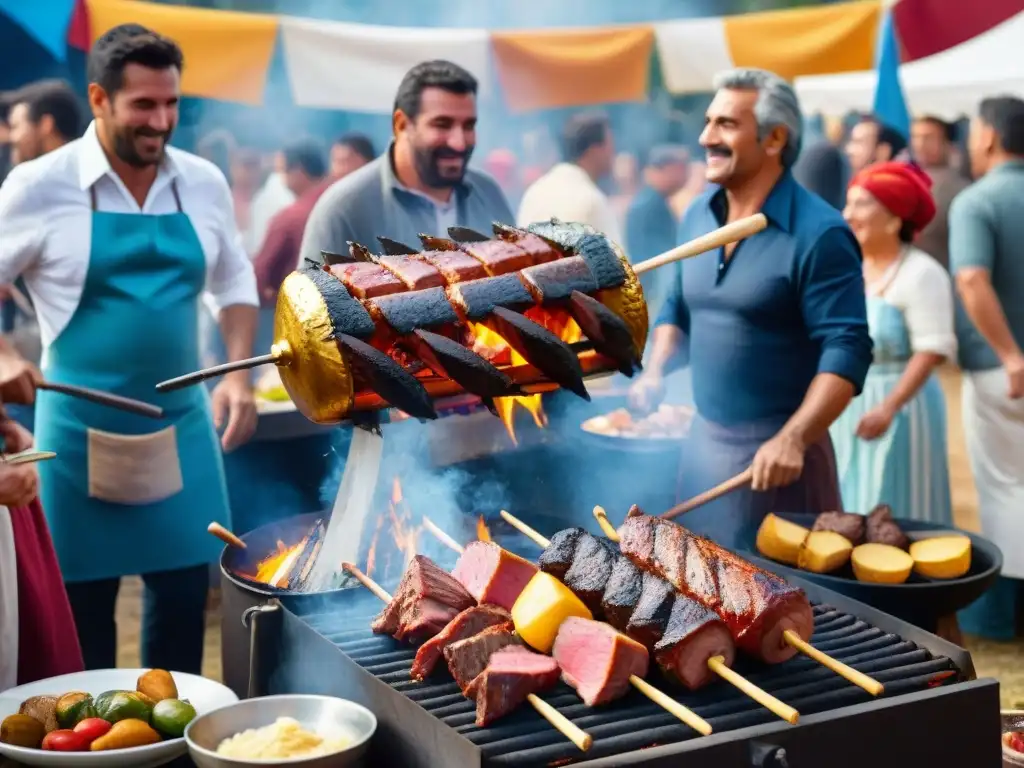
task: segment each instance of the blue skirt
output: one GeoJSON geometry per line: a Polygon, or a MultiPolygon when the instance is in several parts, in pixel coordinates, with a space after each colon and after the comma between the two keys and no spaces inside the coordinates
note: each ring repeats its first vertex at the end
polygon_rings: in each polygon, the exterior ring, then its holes
{"type": "Polygon", "coordinates": [[[937,378],[932,375],[917,394],[895,417],[887,433],[872,442],[856,437],[855,431],[862,416],[882,403],[902,376],[906,366],[897,362],[871,366],[861,395],[854,399],[830,430],[835,450],[844,510],[865,514],[879,504],[889,504],[895,517],[932,522],[952,526],[953,522],[948,463],[945,397],[937,378]]]}

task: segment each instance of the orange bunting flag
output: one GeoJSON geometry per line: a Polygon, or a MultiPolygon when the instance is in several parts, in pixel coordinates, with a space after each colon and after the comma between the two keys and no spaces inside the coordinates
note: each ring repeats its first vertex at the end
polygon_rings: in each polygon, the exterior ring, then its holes
{"type": "Polygon", "coordinates": [[[88,10],[92,43],[113,27],[128,23],[137,23],[174,40],[181,47],[184,57],[182,91],[185,95],[258,105],[262,103],[278,29],[278,18],[272,15],[203,9],[128,0],[86,0],[88,10]]]}
{"type": "Polygon", "coordinates": [[[650,62],[654,36],[653,28],[645,26],[590,30],[548,30],[506,33],[492,32],[491,40],[498,76],[508,105],[514,112],[618,102],[642,101],[647,95],[650,62]]]}
{"type": "Polygon", "coordinates": [[[740,67],[756,67],[770,70],[787,79],[809,75],[838,73],[873,69],[882,8],[879,1],[847,3],[731,16],[724,19],[726,41],[734,65],[740,67]]]}

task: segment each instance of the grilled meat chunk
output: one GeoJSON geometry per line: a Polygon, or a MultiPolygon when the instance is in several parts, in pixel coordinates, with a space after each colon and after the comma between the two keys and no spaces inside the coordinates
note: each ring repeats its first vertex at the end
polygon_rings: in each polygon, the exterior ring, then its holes
{"type": "Polygon", "coordinates": [[[602,598],[619,554],[611,542],[603,537],[599,538],[585,532],[579,538],[573,557],[571,566],[561,579],[584,603],[596,617],[600,615],[602,598]]]}
{"type": "Polygon", "coordinates": [[[646,648],[653,648],[665,632],[676,597],[676,592],[671,584],[649,572],[644,572],[641,577],[641,590],[640,597],[626,627],[626,632],[630,637],[639,642],[646,648]]]}
{"type": "Polygon", "coordinates": [[[541,570],[563,581],[565,574],[572,565],[577,545],[581,537],[587,533],[583,528],[575,527],[559,531],[551,537],[550,542],[538,559],[538,564],[541,570]]]}
{"type": "Polygon", "coordinates": [[[577,255],[527,268],[518,273],[537,303],[567,300],[575,290],[584,293],[594,293],[598,288],[595,278],[585,260],[577,255]]]}
{"type": "Polygon", "coordinates": [[[495,235],[504,240],[515,243],[518,247],[530,254],[533,264],[545,263],[561,257],[560,253],[548,242],[541,237],[527,230],[496,223],[492,227],[495,235]]]}
{"type": "Polygon", "coordinates": [[[342,281],[353,297],[360,299],[368,299],[407,291],[405,285],[389,271],[379,264],[363,262],[337,264],[329,267],[329,271],[342,281]]]}
{"type": "Polygon", "coordinates": [[[577,691],[583,702],[590,706],[607,703],[620,697],[628,691],[631,675],[645,676],[648,670],[648,651],[644,646],[619,632],[606,623],[571,616],[562,623],[551,653],[561,669],[563,680],[577,691]]]}
{"type": "Polygon", "coordinates": [[[909,549],[909,540],[893,518],[891,507],[882,503],[869,513],[866,522],[866,538],[869,543],[887,544],[905,550],[909,549]]]}
{"type": "Polygon", "coordinates": [[[457,324],[458,318],[443,288],[438,287],[386,296],[370,300],[391,328],[398,334],[409,334],[418,329],[431,329],[457,324]]]}
{"type": "Polygon", "coordinates": [[[458,250],[449,251],[433,251],[416,254],[413,258],[425,261],[439,271],[448,285],[488,277],[487,273],[482,264],[471,256],[458,250]]]}
{"type": "Polygon", "coordinates": [[[489,603],[510,610],[527,584],[537,572],[537,566],[491,542],[475,541],[468,545],[460,556],[452,574],[479,603],[489,603]]]}
{"type": "Polygon", "coordinates": [[[502,608],[492,605],[477,605],[464,610],[454,617],[441,632],[428,640],[418,649],[411,671],[411,677],[421,680],[430,675],[438,661],[442,658],[444,647],[472,636],[492,626],[501,626],[511,632],[513,628],[509,612],[502,608]]]}
{"type": "Polygon", "coordinates": [[[479,261],[484,267],[488,275],[494,276],[512,273],[533,265],[535,263],[530,254],[514,243],[503,240],[488,240],[483,242],[467,243],[460,243],[458,248],[479,261]]]}
{"type": "Polygon", "coordinates": [[[643,573],[627,557],[619,556],[614,565],[603,595],[601,603],[602,613],[606,621],[618,630],[625,632],[642,593],[643,573]]]}
{"type": "Polygon", "coordinates": [[[695,600],[680,594],[675,596],[665,631],[654,647],[654,659],[664,671],[677,679],[690,690],[695,690],[712,681],[714,676],[707,663],[710,658],[721,656],[727,666],[732,666],[735,654],[735,645],[728,627],[716,613],[695,600]]]}
{"type": "Polygon", "coordinates": [[[461,311],[469,321],[479,321],[492,314],[497,306],[519,311],[535,306],[533,298],[516,273],[494,277],[454,284],[448,287],[447,292],[452,304],[461,311]]]}
{"type": "Polygon", "coordinates": [[[776,575],[760,569],[710,541],[697,536],[674,522],[636,515],[628,517],[620,530],[622,552],[639,567],[665,579],[678,590],[718,613],[725,622],[737,646],[769,663],[777,663],[792,657],[796,651],[784,640],[784,631],[792,630],[803,639],[809,639],[813,631],[813,614],[808,600],[803,591],[788,584],[776,575]]]}
{"type": "Polygon", "coordinates": [[[835,532],[845,537],[855,546],[865,542],[865,517],[859,514],[836,511],[830,511],[819,514],[815,520],[812,531],[830,531],[835,532]]]}
{"type": "Polygon", "coordinates": [[[505,626],[492,626],[468,638],[449,644],[443,651],[450,672],[462,691],[466,692],[470,684],[486,667],[489,659],[496,651],[511,645],[522,645],[521,641],[505,626]]]}
{"type": "Polygon", "coordinates": [[[424,556],[416,555],[408,566],[391,600],[371,625],[372,631],[379,634],[389,634],[400,640],[421,641],[438,633],[461,611],[474,605],[475,601],[462,585],[449,574],[424,556]]]}
{"type": "Polygon", "coordinates": [[[378,257],[379,264],[384,267],[403,283],[409,291],[429,288],[444,287],[446,282],[440,271],[426,261],[405,256],[393,256],[386,255],[378,257]]]}
{"type": "Polygon", "coordinates": [[[475,677],[466,690],[466,696],[476,700],[476,725],[482,728],[515,709],[532,694],[541,693],[557,684],[560,672],[557,662],[551,657],[535,653],[520,646],[513,646],[503,648],[492,654],[484,671],[475,677]]]}

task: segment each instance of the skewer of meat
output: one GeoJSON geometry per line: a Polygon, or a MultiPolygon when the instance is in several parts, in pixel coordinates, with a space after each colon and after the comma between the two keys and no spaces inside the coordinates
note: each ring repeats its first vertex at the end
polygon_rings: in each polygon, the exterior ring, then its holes
{"type": "MultiPolygon", "coordinates": [[[[632,564],[620,556],[606,572],[604,591],[599,598],[603,615],[613,626],[638,640],[651,643],[659,666],[691,690],[702,687],[717,675],[790,724],[797,724],[799,712],[747,680],[730,668],[735,652],[727,630],[717,616],[700,604],[684,595],[676,593],[663,581],[634,571],[630,577],[634,585],[631,596],[624,596],[620,586],[626,582],[632,564]],[[655,622],[660,624],[655,634],[645,634],[655,622]],[[662,612],[661,622],[656,622],[655,615],[662,612]]],[[[603,541],[579,529],[566,529],[550,540],[503,509],[503,519],[544,549],[541,568],[561,579],[575,591],[580,588],[580,581],[572,572],[581,563],[587,563],[593,571],[601,571],[600,556],[595,557],[596,547],[580,552],[578,531],[595,542],[603,541]],[[542,562],[546,555],[549,563],[542,562]]]]}
{"type": "MultiPolygon", "coordinates": [[[[541,699],[531,691],[524,696],[540,715],[582,751],[588,751],[592,743],[592,737],[573,723],[549,704],[541,699]]],[[[343,567],[379,598],[388,604],[384,614],[390,616],[395,612],[389,610],[396,601],[379,585],[351,563],[343,563],[343,567]]],[[[477,697],[478,711],[487,705],[486,698],[488,694],[486,680],[469,689],[477,697]]],[[[503,665],[497,671],[499,675],[510,676],[514,672],[503,665]]],[[[416,557],[421,558],[419,568],[423,567],[424,561],[430,562],[421,556],[416,557]]],[[[528,652],[543,659],[546,657],[528,652]]],[[[435,564],[433,568],[442,572],[435,564]]],[[[403,575],[403,583],[407,580],[403,575]]]]}
{"type": "MultiPolygon", "coordinates": [[[[630,685],[686,724],[704,735],[711,734],[711,726],[694,712],[643,680],[647,672],[648,653],[646,648],[609,625],[571,616],[559,628],[552,654],[563,668],[563,679],[576,690],[588,705],[604,703],[625,694],[630,685]],[[590,655],[608,660],[600,669],[586,667],[594,662],[590,655]],[[595,681],[592,674],[601,673],[603,668],[604,675],[595,681]]],[[[528,562],[491,542],[474,541],[464,548],[430,521],[425,527],[433,533],[441,532],[440,541],[461,556],[452,575],[465,586],[467,575],[472,582],[498,583],[500,571],[480,559],[528,562]]],[[[505,591],[506,595],[518,595],[527,584],[523,583],[520,587],[505,591]]]]}
{"type": "Polygon", "coordinates": [[[424,251],[379,238],[386,253],[377,257],[361,244],[350,244],[349,255],[325,254],[325,264],[311,263],[284,279],[274,317],[277,340],[268,354],[192,373],[158,384],[158,391],[175,390],[227,372],[273,363],[281,368],[282,382],[299,411],[316,423],[336,423],[357,411],[394,406],[418,418],[436,417],[431,398],[469,392],[488,399],[519,394],[523,385],[567,388],[586,398],[583,376],[617,369],[630,376],[638,368],[647,333],[647,306],[636,274],[741,239],[765,228],[767,220],[761,213],[726,226],[633,268],[617,245],[591,227],[551,220],[524,229],[495,225],[496,240],[458,227],[449,231],[450,239],[422,236],[424,251]],[[517,368],[481,355],[469,347],[478,325],[499,336],[535,369],[517,377],[517,368]],[[560,328],[573,319],[587,338],[584,348],[573,348],[545,325],[555,319],[560,328]]]}
{"type": "MultiPolygon", "coordinates": [[[[885,686],[872,678],[814,648],[809,641],[813,632],[813,613],[805,593],[774,574],[757,567],[711,541],[696,535],[674,522],[645,515],[634,505],[620,529],[608,538],[619,543],[621,552],[639,568],[662,577],[676,588],[717,613],[730,629],[738,648],[768,663],[779,663],[801,652],[873,695],[881,695],[885,686]]],[[[599,521],[604,516],[595,509],[599,521]]]]}

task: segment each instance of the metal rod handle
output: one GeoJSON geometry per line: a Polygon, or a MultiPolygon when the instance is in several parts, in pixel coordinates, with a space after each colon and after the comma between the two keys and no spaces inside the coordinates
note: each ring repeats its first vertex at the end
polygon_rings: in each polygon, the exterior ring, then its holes
{"type": "Polygon", "coordinates": [[[40,389],[60,393],[127,412],[156,419],[162,418],[164,414],[163,409],[145,402],[85,387],[43,381],[36,386],[40,389]]]}
{"type": "Polygon", "coordinates": [[[226,363],[197,371],[158,383],[156,387],[158,392],[170,392],[196,384],[206,380],[237,371],[251,369],[266,364],[275,363],[279,356],[274,352],[242,360],[226,363]]]}

